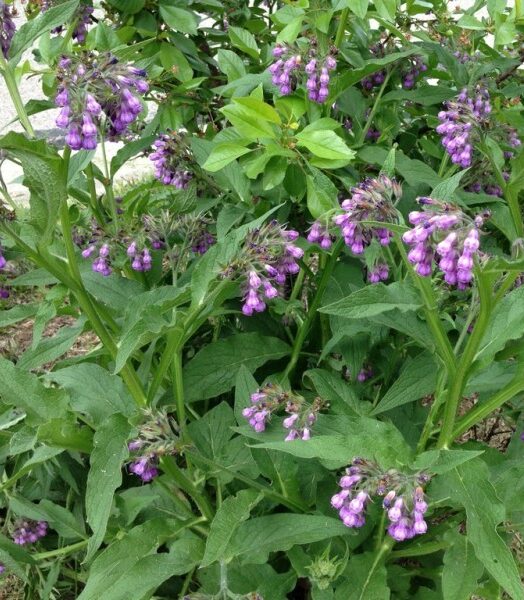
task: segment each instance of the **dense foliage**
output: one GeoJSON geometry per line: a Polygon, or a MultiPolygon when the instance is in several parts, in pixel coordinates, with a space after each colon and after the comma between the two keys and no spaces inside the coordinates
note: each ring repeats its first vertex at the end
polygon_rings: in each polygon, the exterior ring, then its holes
{"type": "Polygon", "coordinates": [[[30,0],[22,6],[0,0],[0,70],[24,131],[0,136],[0,161],[22,166],[30,207],[18,205],[0,176],[0,324],[6,337],[32,318],[32,342],[22,351],[0,356],[1,508],[0,560],[3,586],[13,597],[102,599],[233,598],[344,600],[522,599],[524,461],[523,457],[524,329],[524,225],[520,200],[524,184],[522,78],[524,10],[520,0],[477,0],[471,8],[455,10],[443,0],[193,0],[103,0],[30,0]],[[55,107],[65,146],[37,138],[31,123],[32,115],[55,107]],[[136,170],[133,185],[114,186],[118,171],[140,154],[150,159],[151,171],[136,170]],[[22,101],[17,84],[27,76],[38,76],[48,100],[22,101]],[[25,10],[28,21],[15,31],[14,9],[25,10]],[[45,331],[58,317],[68,321],[51,337],[45,331]],[[110,161],[106,145],[124,142],[110,161]],[[88,336],[80,352],[69,349],[88,336]]]}

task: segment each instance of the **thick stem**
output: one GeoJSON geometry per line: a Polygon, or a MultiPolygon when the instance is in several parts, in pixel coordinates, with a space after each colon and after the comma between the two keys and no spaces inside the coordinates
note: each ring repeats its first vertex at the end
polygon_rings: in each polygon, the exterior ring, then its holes
{"type": "Polygon", "coordinates": [[[480,310],[478,318],[473,331],[459,360],[457,369],[454,376],[450,381],[450,387],[444,410],[444,414],[442,426],[437,446],[439,448],[447,448],[454,438],[453,433],[456,416],[458,408],[467,379],[468,373],[472,364],[488,323],[491,311],[492,304],[490,287],[483,282],[481,278],[477,276],[479,294],[480,296],[480,310]]]}
{"type": "Polygon", "coordinates": [[[374,103],[367,120],[361,133],[359,141],[359,145],[363,144],[366,138],[366,136],[370,128],[377,110],[379,106],[382,96],[388,83],[392,71],[388,70],[385,77],[384,81],[377,95],[374,103]]]}
{"type": "Polygon", "coordinates": [[[340,48],[345,32],[345,28],[347,20],[349,13],[349,8],[344,8],[341,13],[334,44],[336,48],[340,48]]]}
{"type": "Polygon", "coordinates": [[[93,169],[92,163],[89,163],[85,170],[88,185],[91,209],[100,226],[103,227],[105,226],[105,220],[102,214],[98,205],[98,199],[96,190],[96,186],[93,169]]]}
{"type": "Polygon", "coordinates": [[[176,404],[177,418],[183,438],[185,437],[186,421],[185,401],[184,394],[182,359],[182,350],[178,349],[174,355],[172,367],[172,376],[173,392],[176,404]]]}
{"type": "Polygon", "coordinates": [[[9,94],[11,98],[20,122],[29,136],[34,139],[35,133],[28,116],[16,82],[13,70],[0,52],[0,71],[4,78],[9,94]]]}
{"type": "Polygon", "coordinates": [[[51,558],[62,556],[76,552],[82,549],[87,546],[89,540],[83,540],[76,543],[64,547],[49,551],[33,554],[33,559],[37,560],[45,560],[51,558]]]}
{"type": "Polygon", "coordinates": [[[434,398],[433,404],[432,404],[417,446],[416,451],[418,455],[424,451],[434,426],[434,424],[440,409],[445,399],[444,386],[446,379],[446,371],[441,371],[438,378],[434,398]]]}
{"type": "Polygon", "coordinates": [[[290,360],[281,378],[286,379],[292,374],[295,368],[308,332],[316,316],[317,311],[332,273],[336,264],[338,258],[345,242],[341,239],[335,245],[324,269],[314,298],[309,308],[307,316],[298,331],[293,347],[290,360]]]}

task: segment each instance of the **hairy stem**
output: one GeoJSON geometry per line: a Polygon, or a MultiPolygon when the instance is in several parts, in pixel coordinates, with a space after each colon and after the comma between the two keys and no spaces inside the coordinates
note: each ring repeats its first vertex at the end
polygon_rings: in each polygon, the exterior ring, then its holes
{"type": "Polygon", "coordinates": [[[346,24],[350,9],[346,8],[341,11],[339,23],[337,30],[334,44],[336,48],[340,48],[342,41],[344,37],[345,29],[346,24]]]}
{"type": "Polygon", "coordinates": [[[18,88],[13,70],[0,52],[0,72],[3,76],[6,84],[7,89],[11,98],[20,122],[24,128],[29,137],[33,138],[35,137],[35,133],[28,116],[18,88]]]}

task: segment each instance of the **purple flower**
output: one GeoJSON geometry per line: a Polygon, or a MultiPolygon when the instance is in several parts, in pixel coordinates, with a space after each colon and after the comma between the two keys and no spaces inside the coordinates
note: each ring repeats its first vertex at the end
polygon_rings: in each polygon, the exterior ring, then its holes
{"type": "Polygon", "coordinates": [[[381,281],[386,281],[389,276],[389,268],[387,264],[383,262],[377,262],[373,268],[369,269],[368,273],[367,278],[370,283],[377,283],[381,281]]]}
{"type": "Polygon", "coordinates": [[[155,177],[160,181],[166,185],[172,185],[179,189],[183,189],[187,188],[193,176],[191,172],[186,168],[192,159],[188,146],[181,134],[172,131],[172,133],[160,136],[153,144],[155,151],[148,156],[155,166],[155,177]]]}
{"type": "Polygon", "coordinates": [[[402,84],[405,89],[410,89],[414,87],[417,77],[419,77],[421,73],[427,71],[427,67],[423,60],[420,56],[408,57],[409,67],[407,71],[404,75],[402,84]]]}
{"type": "Polygon", "coordinates": [[[16,26],[13,19],[13,9],[2,0],[0,0],[0,49],[7,60],[12,40],[16,30],[16,26]]]}
{"type": "Polygon", "coordinates": [[[36,542],[47,534],[48,524],[46,521],[25,520],[18,521],[12,535],[12,538],[15,544],[22,545],[31,544],[36,542]]]}
{"type": "Polygon", "coordinates": [[[315,221],[311,227],[308,234],[307,239],[310,243],[318,243],[322,249],[328,249],[332,246],[333,240],[327,225],[323,224],[319,221],[315,221]]]}
{"type": "Polygon", "coordinates": [[[107,133],[111,138],[115,138],[127,132],[129,127],[137,118],[142,109],[139,96],[147,91],[148,86],[144,79],[145,73],[129,64],[121,63],[109,53],[99,54],[92,52],[86,52],[77,57],[63,57],[59,62],[57,78],[59,82],[58,92],[54,102],[62,109],[56,121],[57,126],[68,130],[65,142],[74,150],[84,149],[89,150],[96,149],[98,132],[107,133]],[[102,132],[102,126],[107,130],[102,132]]]}
{"type": "Polygon", "coordinates": [[[159,474],[157,467],[158,465],[158,460],[155,454],[150,454],[152,455],[143,456],[129,464],[129,470],[134,474],[138,476],[142,481],[147,483],[151,481],[159,474]]]}
{"type": "MultiPolygon", "coordinates": [[[[94,9],[92,5],[83,0],[79,5],[72,18],[72,20],[76,20],[76,26],[73,32],[72,37],[77,40],[78,43],[83,43],[85,40],[87,32],[87,27],[91,21],[91,17],[94,11],[94,9]]],[[[43,13],[53,6],[59,6],[58,2],[51,0],[42,0],[41,8],[43,13]]],[[[53,33],[59,33],[63,30],[62,26],[53,29],[53,33]]]]}

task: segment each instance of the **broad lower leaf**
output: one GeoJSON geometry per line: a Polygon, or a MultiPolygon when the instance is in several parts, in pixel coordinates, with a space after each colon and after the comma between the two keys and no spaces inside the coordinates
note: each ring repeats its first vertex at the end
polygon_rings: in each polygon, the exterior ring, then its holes
{"type": "Polygon", "coordinates": [[[470,600],[477,587],[477,582],[484,570],[482,563],[476,557],[473,547],[466,536],[462,535],[454,531],[449,531],[443,538],[450,543],[443,557],[444,567],[442,573],[442,586],[443,598],[446,600],[470,600]]]}
{"type": "Polygon", "coordinates": [[[195,13],[192,11],[169,5],[160,5],[160,14],[168,26],[173,30],[192,35],[196,35],[198,22],[195,13]]]}
{"type": "Polygon", "coordinates": [[[90,560],[103,542],[113,501],[114,492],[120,485],[122,481],[122,463],[128,455],[127,442],[132,427],[121,414],[114,414],[104,421],[96,432],[93,440],[94,446],[90,459],[90,470],[87,478],[86,495],[86,515],[87,521],[93,533],[89,541],[86,561],[90,560]]]}
{"type": "Polygon", "coordinates": [[[472,450],[451,450],[447,449],[437,450],[435,449],[424,452],[418,456],[413,464],[413,468],[417,470],[425,470],[437,474],[443,474],[468,461],[478,457],[484,453],[483,449],[478,451],[472,450]]]}
{"type": "Polygon", "coordinates": [[[355,155],[354,151],[348,148],[343,140],[332,130],[312,130],[299,132],[296,136],[297,145],[306,147],[312,154],[321,158],[330,159],[344,159],[351,160],[355,155]]]}
{"type": "Polygon", "coordinates": [[[259,54],[259,49],[254,36],[248,31],[239,27],[229,27],[228,32],[232,45],[254,58],[258,58],[259,54]]]}
{"type": "Polygon", "coordinates": [[[307,206],[310,213],[314,219],[317,219],[325,213],[339,206],[337,198],[338,194],[336,186],[332,183],[330,179],[319,170],[312,167],[313,175],[306,175],[307,189],[307,206]]]}
{"type": "Polygon", "coordinates": [[[202,167],[211,172],[215,172],[220,170],[239,157],[251,152],[252,150],[238,144],[230,143],[227,142],[219,144],[214,148],[206,161],[202,166],[202,167]]]}
{"type": "Polygon", "coordinates": [[[389,600],[390,596],[390,591],[387,585],[387,574],[383,559],[375,553],[369,552],[351,557],[349,563],[345,582],[337,588],[335,595],[335,600],[389,600]]]}
{"type": "Polygon", "coordinates": [[[289,346],[278,338],[263,336],[258,333],[243,333],[206,345],[184,368],[184,385],[186,392],[186,400],[190,402],[214,397],[229,390],[233,387],[237,373],[243,364],[252,372],[269,361],[278,359],[288,354],[290,350],[289,346]]]}

